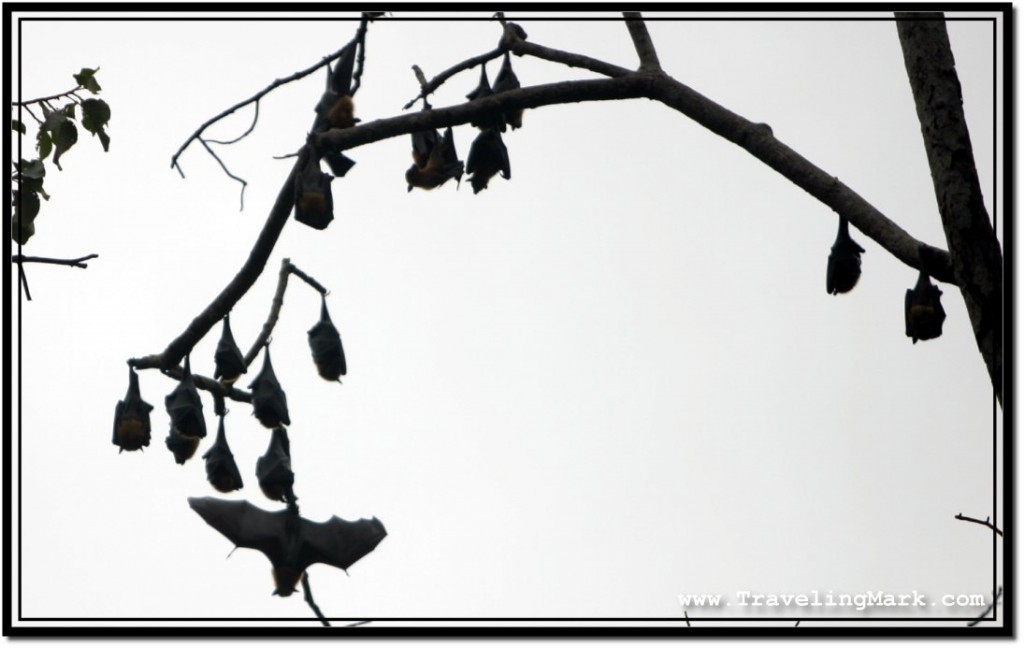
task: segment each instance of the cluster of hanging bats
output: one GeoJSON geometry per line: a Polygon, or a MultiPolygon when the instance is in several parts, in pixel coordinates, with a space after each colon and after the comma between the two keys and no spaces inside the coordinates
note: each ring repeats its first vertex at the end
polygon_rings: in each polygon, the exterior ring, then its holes
{"type": "MultiPolygon", "coordinates": [[[[345,569],[374,549],[387,533],[378,519],[348,521],[335,517],[317,524],[299,516],[295,500],[287,427],[290,423],[286,398],[273,369],[267,345],[262,370],[251,384],[253,415],[272,432],[268,449],[257,461],[256,473],[261,491],[272,501],[289,503],[285,510],[270,513],[249,503],[211,498],[189,498],[190,506],[209,524],[238,546],[258,549],[272,561],[276,595],[290,596],[307,566],[319,562],[345,569]]],[[[466,163],[458,158],[451,126],[441,135],[435,129],[412,133],[412,163],[405,175],[409,188],[434,189],[454,178],[458,185],[466,172],[475,194],[486,188],[494,175],[511,178],[508,153],[500,133],[522,127],[523,109],[489,113],[470,123],[480,131],[472,143],[466,163]]],[[[316,229],[325,229],[333,219],[331,184],[334,177],[321,171],[321,156],[336,176],[344,176],[355,163],[337,150],[317,155],[310,144],[302,152],[294,187],[296,220],[316,229]]],[[[183,379],[164,400],[171,423],[166,445],[180,465],[192,457],[206,432],[201,400],[186,356],[183,379]]],[[[331,128],[350,128],[360,121],[355,117],[351,86],[355,47],[354,42],[340,57],[316,109],[315,133],[331,128]]],[[[922,267],[917,284],[905,294],[906,335],[915,342],[940,337],[945,314],[940,302],[941,292],[922,267]]],[[[116,407],[112,442],[122,450],[139,450],[150,443],[150,405],[141,398],[137,374],[131,367],[127,395],[116,407]]],[[[850,292],[860,280],[862,247],[850,237],[848,221],[840,216],[838,233],[828,258],[826,284],[828,295],[850,292]]],[[[307,334],[319,376],[336,382],[347,370],[340,334],[330,318],[324,298],[319,321],[307,334]]],[[[215,444],[203,455],[209,483],[224,494],[243,488],[241,476],[225,437],[223,399],[217,397],[219,424],[215,444]]],[[[214,357],[216,378],[230,386],[247,368],[232,335],[227,315],[214,357]]],[[[521,87],[506,53],[492,87],[483,64],[478,86],[466,96],[470,101],[521,87]]],[[[423,109],[431,109],[424,97],[423,109]]]]}

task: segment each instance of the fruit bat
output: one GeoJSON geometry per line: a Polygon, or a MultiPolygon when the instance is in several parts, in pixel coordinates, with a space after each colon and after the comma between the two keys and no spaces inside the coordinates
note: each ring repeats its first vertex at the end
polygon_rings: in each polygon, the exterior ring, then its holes
{"type": "Polygon", "coordinates": [[[221,414],[216,439],[212,447],[203,455],[208,481],[219,492],[226,493],[243,488],[243,484],[239,470],[226,440],[223,415],[221,414]]]}
{"type": "Polygon", "coordinates": [[[151,430],[149,414],[154,407],[141,398],[137,374],[133,368],[129,366],[129,386],[124,399],[118,402],[115,408],[115,414],[112,443],[120,448],[119,453],[125,450],[131,451],[138,450],[149,445],[151,437],[151,430]]]}
{"type": "Polygon", "coordinates": [[[265,454],[258,458],[256,466],[256,473],[260,488],[266,497],[274,501],[287,501],[289,495],[293,496],[292,489],[294,482],[294,474],[291,467],[290,458],[290,447],[287,432],[284,428],[279,427],[274,429],[269,446],[265,454]]]}
{"type": "MultiPolygon", "coordinates": [[[[482,130],[493,129],[505,130],[504,123],[501,113],[496,111],[483,114],[470,122],[472,126],[476,127],[482,130]]],[[[481,76],[477,87],[465,96],[471,101],[494,94],[487,76],[485,64],[481,64],[481,76]]]]}
{"type": "Polygon", "coordinates": [[[455,149],[452,129],[448,126],[443,137],[439,137],[435,130],[417,132],[412,134],[414,163],[406,172],[409,192],[414,186],[429,190],[440,186],[453,177],[460,183],[464,170],[464,163],[459,159],[455,149]]]}
{"type": "Polygon", "coordinates": [[[321,171],[318,158],[308,146],[304,153],[305,159],[302,169],[295,175],[295,219],[300,222],[318,230],[324,230],[333,219],[333,199],[331,189],[332,176],[321,171]]]}
{"type": "Polygon", "coordinates": [[[186,356],[183,377],[175,389],[165,397],[165,405],[171,420],[171,427],[180,434],[187,437],[202,438],[206,436],[206,428],[202,410],[202,403],[190,370],[189,356],[186,356]]]}
{"type": "Polygon", "coordinates": [[[182,435],[177,428],[172,427],[169,434],[165,440],[166,446],[173,454],[177,464],[182,465],[189,459],[193,457],[200,441],[199,437],[194,437],[182,435]]]}
{"type": "Polygon", "coordinates": [[[246,501],[234,501],[205,497],[188,499],[190,505],[205,521],[237,546],[262,551],[272,563],[275,588],[272,594],[286,597],[291,595],[303,573],[311,564],[322,563],[345,570],[375,548],[387,534],[383,525],[377,518],[349,521],[333,516],[327,522],[315,523],[289,510],[270,512],[259,508],[246,501]]]}
{"type": "Polygon", "coordinates": [[[322,302],[320,320],[308,331],[309,345],[311,349],[314,362],[320,376],[326,380],[333,381],[338,380],[340,376],[347,374],[347,367],[341,338],[328,313],[325,297],[322,296],[322,302]]]}
{"type": "Polygon", "coordinates": [[[214,377],[228,384],[234,383],[242,373],[246,373],[246,367],[243,356],[233,337],[229,321],[229,315],[225,314],[223,321],[222,334],[217,346],[214,357],[215,366],[214,377]]]}
{"type": "Polygon", "coordinates": [[[262,425],[269,428],[275,428],[283,424],[290,425],[285,393],[281,388],[273,369],[269,353],[269,345],[264,348],[264,361],[262,369],[256,378],[249,386],[252,391],[252,398],[253,412],[262,425]]]}
{"type": "MultiPolygon", "coordinates": [[[[511,67],[509,51],[505,51],[504,57],[502,65],[496,78],[492,89],[494,94],[516,89],[522,86],[511,67]]],[[[501,129],[503,133],[505,131],[504,124],[507,123],[514,130],[520,128],[522,124],[523,109],[519,108],[503,113],[503,123],[501,129]]]]}
{"type": "Polygon", "coordinates": [[[354,106],[351,87],[356,49],[356,43],[352,42],[344,48],[336,63],[334,70],[329,74],[326,88],[315,109],[318,116],[314,128],[314,133],[331,128],[348,128],[361,121],[354,117],[354,106]]]}
{"type": "Polygon", "coordinates": [[[472,144],[466,163],[466,170],[471,176],[470,180],[475,194],[483,189],[487,188],[489,180],[500,171],[503,178],[510,179],[510,166],[507,150],[498,131],[493,129],[481,131],[472,144]]]}
{"type": "Polygon", "coordinates": [[[905,301],[905,312],[906,336],[911,337],[914,344],[919,340],[929,340],[941,336],[943,323],[946,315],[940,301],[941,291],[938,287],[932,284],[928,275],[922,268],[915,288],[906,290],[905,301]]]}
{"type": "Polygon", "coordinates": [[[847,218],[840,216],[837,237],[832,247],[828,260],[826,281],[828,294],[836,294],[849,292],[857,283],[861,273],[861,261],[860,256],[865,250],[850,237],[847,218]]]}

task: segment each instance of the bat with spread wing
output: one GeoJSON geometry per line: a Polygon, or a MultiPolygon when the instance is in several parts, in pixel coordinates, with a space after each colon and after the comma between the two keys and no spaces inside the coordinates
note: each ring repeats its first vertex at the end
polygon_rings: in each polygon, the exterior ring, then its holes
{"type": "Polygon", "coordinates": [[[271,512],[259,508],[246,501],[235,501],[204,497],[200,498],[188,498],[189,504],[207,523],[238,546],[258,550],[265,554],[272,564],[275,587],[273,594],[285,597],[291,595],[303,573],[311,564],[322,563],[345,570],[375,548],[387,534],[383,525],[377,518],[348,521],[335,516],[322,523],[313,522],[287,510],[271,512]]]}

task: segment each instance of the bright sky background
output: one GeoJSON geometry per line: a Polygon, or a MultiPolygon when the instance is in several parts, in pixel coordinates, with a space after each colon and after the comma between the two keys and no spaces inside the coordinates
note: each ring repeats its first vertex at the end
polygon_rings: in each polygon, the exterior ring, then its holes
{"type": "MultiPolygon", "coordinates": [[[[741,609],[736,592],[991,594],[993,553],[989,533],[952,517],[1004,515],[993,507],[993,398],[959,291],[942,284],[947,318],[942,338],[913,345],[904,334],[903,299],[918,276],[858,231],[852,235],[865,249],[860,285],[848,295],[827,296],[824,271],[838,220],[834,213],[745,152],[657,102],[637,100],[549,107],[526,112],[523,129],[505,134],[513,175],[475,196],[468,185],[407,193],[408,136],[351,150],[355,169],[333,183],[336,221],[323,233],[289,221],[261,279],[232,312],[232,329],[244,351],[264,324],[283,257],[331,289],[328,305],[344,341],[350,371],[342,386],[321,380],[311,361],[305,334],[319,316],[319,295],[293,277],[273,336],[272,357],[290,406],[295,488],[304,517],[380,517],[390,536],[348,573],[318,564],[309,571],[317,603],[332,617],[682,617],[678,594],[724,594],[734,605],[689,615],[815,616],[816,611],[741,609]]],[[[301,596],[271,597],[270,565],[258,551],[237,550],[188,508],[186,497],[212,495],[201,458],[217,429],[211,397],[202,392],[210,436],[183,468],[164,447],[168,421],[162,400],[175,383],[152,370],[140,373],[143,398],[154,405],[152,445],[144,452],[119,454],[110,441],[114,407],[127,388],[126,358],[160,352],[233,277],[248,253],[292,162],[271,159],[301,147],[323,85],[323,72],[278,89],[262,102],[258,127],[244,142],[218,150],[230,170],[250,182],[240,213],[237,186],[198,145],[181,156],[185,180],[169,167],[170,156],[205,119],[343,46],[357,23],[322,20],[252,22],[228,21],[36,21],[20,23],[22,98],[67,91],[80,67],[94,67],[112,113],[109,154],[83,130],[59,172],[48,164],[45,202],[25,254],[68,258],[98,252],[87,270],[28,265],[33,301],[21,305],[20,509],[20,613],[29,618],[312,618],[301,596]]],[[[945,248],[916,113],[892,21],[662,21],[648,26],[667,73],[745,118],[770,124],[776,137],[840,179],[917,238],[945,248]]],[[[419,90],[410,66],[417,63],[428,76],[495,46],[501,30],[495,22],[394,21],[372,23],[356,114],[366,122],[396,114],[419,90]]],[[[988,213],[1004,217],[995,111],[1003,103],[993,66],[993,23],[976,21],[948,24],[988,213]]],[[[622,22],[520,20],[531,41],[635,68],[636,54],[622,22]]],[[[253,471],[270,438],[243,403],[228,403],[227,435],[246,484],[240,495],[269,510],[253,471]]],[[[512,65],[524,85],[595,76],[542,61],[515,58],[512,65]]],[[[451,79],[431,100],[436,107],[460,103],[478,81],[475,69],[451,79]]],[[[192,353],[193,371],[211,376],[218,326],[192,353]]],[[[229,140],[249,126],[247,108],[208,133],[229,140]]],[[[922,617],[973,616],[982,610],[935,607],[922,617]]],[[[455,128],[457,150],[465,158],[476,129],[455,128]]]]}

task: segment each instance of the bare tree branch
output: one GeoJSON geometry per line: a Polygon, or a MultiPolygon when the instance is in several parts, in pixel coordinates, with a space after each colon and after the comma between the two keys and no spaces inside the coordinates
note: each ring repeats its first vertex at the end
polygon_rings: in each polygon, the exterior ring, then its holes
{"type": "Polygon", "coordinates": [[[201,144],[219,164],[227,176],[241,183],[242,187],[240,191],[240,211],[244,210],[244,191],[247,186],[247,182],[243,179],[232,174],[221,159],[210,147],[206,140],[200,138],[198,140],[201,144]]]}
{"type": "Polygon", "coordinates": [[[71,90],[61,93],[49,96],[23,101],[12,101],[10,105],[15,106],[26,107],[33,104],[44,104],[50,101],[60,99],[69,96],[75,96],[76,99],[75,93],[85,88],[83,86],[79,85],[71,90]]]}
{"type": "Polygon", "coordinates": [[[896,12],[897,27],[924,141],[941,218],[949,249],[954,281],[960,288],[973,328],[979,350],[984,359],[998,400],[1002,403],[1003,348],[1002,343],[1002,294],[1003,280],[1002,253],[984,202],[962,104],[962,96],[943,14],[939,12],[923,13],[896,12]]]}
{"type": "Polygon", "coordinates": [[[989,518],[987,518],[983,521],[979,519],[963,515],[962,513],[958,513],[955,517],[955,519],[963,521],[970,522],[984,526],[992,530],[1000,536],[1002,536],[1003,532],[992,524],[989,518]]]}
{"type": "MultiPolygon", "coordinates": [[[[476,66],[503,55],[503,50],[499,48],[489,52],[470,58],[455,65],[442,72],[428,82],[420,80],[421,86],[421,90],[419,94],[404,105],[402,110],[406,110],[414,105],[416,101],[425,98],[437,90],[443,83],[456,74],[462,71],[471,69],[476,66]]],[[[413,70],[420,70],[415,65],[413,70]]]]}
{"type": "Polygon", "coordinates": [[[245,364],[247,368],[255,359],[259,352],[269,339],[278,319],[283,302],[289,275],[293,273],[322,294],[327,294],[327,289],[297,268],[287,258],[282,260],[282,266],[279,273],[278,285],[273,298],[269,315],[256,339],[250,349],[243,358],[245,364]]]}
{"type": "Polygon", "coordinates": [[[640,12],[623,12],[627,28],[640,60],[640,71],[661,71],[661,66],[655,48],[645,23],[642,18],[640,12]]]}
{"type": "Polygon", "coordinates": [[[317,605],[314,601],[307,572],[303,572],[301,579],[302,586],[304,591],[304,599],[324,626],[330,627],[330,624],[317,605]]]}
{"type": "Polygon", "coordinates": [[[73,259],[63,259],[17,255],[12,256],[12,262],[20,264],[27,263],[38,263],[70,266],[68,267],[86,268],[89,266],[84,262],[91,259],[98,258],[98,254],[95,253],[73,259]]]}

